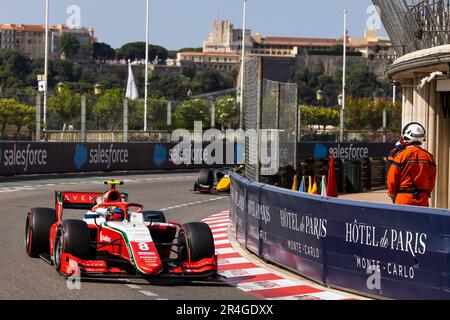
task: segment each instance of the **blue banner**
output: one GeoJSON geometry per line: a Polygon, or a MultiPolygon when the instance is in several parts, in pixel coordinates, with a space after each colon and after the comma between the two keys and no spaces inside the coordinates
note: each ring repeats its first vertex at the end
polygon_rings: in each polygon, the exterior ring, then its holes
{"type": "Polygon", "coordinates": [[[320,282],[324,285],[347,289],[371,296],[396,299],[450,299],[450,282],[449,278],[450,264],[450,212],[446,210],[408,207],[336,199],[299,193],[254,183],[233,174],[231,215],[234,222],[240,221],[243,226],[236,225],[238,240],[242,245],[266,259],[320,282]],[[246,202],[245,210],[241,210],[246,202]]]}

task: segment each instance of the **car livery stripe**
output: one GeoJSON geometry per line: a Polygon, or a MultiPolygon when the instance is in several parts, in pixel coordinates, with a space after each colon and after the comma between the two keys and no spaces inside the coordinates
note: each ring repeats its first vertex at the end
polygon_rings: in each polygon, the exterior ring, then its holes
{"type": "Polygon", "coordinates": [[[109,226],[107,222],[105,222],[104,227],[119,233],[124,237],[130,257],[130,260],[133,266],[142,273],[144,273],[139,267],[136,262],[135,259],[134,254],[129,241],[127,234],[121,230],[117,229],[113,227],[109,226]]]}

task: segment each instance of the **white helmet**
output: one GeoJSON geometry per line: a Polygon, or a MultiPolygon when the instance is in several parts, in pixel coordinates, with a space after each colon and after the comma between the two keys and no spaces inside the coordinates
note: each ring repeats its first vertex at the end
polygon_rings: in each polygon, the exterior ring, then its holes
{"type": "Polygon", "coordinates": [[[403,139],[405,144],[419,143],[421,144],[426,141],[426,131],[424,127],[419,123],[413,122],[414,123],[410,123],[403,129],[402,136],[403,139]]]}

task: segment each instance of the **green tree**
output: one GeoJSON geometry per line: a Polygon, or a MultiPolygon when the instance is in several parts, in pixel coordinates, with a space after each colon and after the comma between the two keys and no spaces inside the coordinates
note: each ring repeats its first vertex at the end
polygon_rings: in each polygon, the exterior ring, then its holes
{"type": "Polygon", "coordinates": [[[239,124],[240,117],[240,113],[239,103],[237,102],[235,97],[229,96],[223,96],[218,99],[215,103],[216,119],[218,124],[222,125],[222,128],[228,127],[229,128],[236,128],[239,124]]]}
{"type": "Polygon", "coordinates": [[[11,105],[14,106],[16,105],[16,101],[11,99],[0,99],[0,125],[1,135],[4,136],[6,128],[12,115],[12,110],[11,105]]]}
{"type": "Polygon", "coordinates": [[[347,77],[347,86],[348,94],[354,97],[360,98],[367,97],[373,97],[375,92],[379,91],[381,84],[378,80],[376,76],[370,69],[368,65],[364,64],[354,64],[349,67],[347,77]]]}
{"type": "Polygon", "coordinates": [[[0,127],[1,135],[4,136],[7,125],[12,125],[16,127],[16,135],[17,137],[22,128],[26,127],[31,130],[34,126],[35,120],[35,108],[19,103],[13,99],[0,99],[0,127]]]}
{"type": "MultiPolygon", "coordinates": [[[[116,50],[116,55],[119,59],[123,59],[140,60],[145,59],[145,42],[134,42],[132,43],[128,43],[124,45],[119,49],[116,50]]],[[[167,59],[168,55],[168,50],[160,46],[154,45],[149,45],[149,60],[152,61],[158,56],[158,58],[163,60],[167,59]]]]}
{"type": "Polygon", "coordinates": [[[207,70],[197,73],[192,80],[192,89],[194,94],[198,94],[211,92],[218,91],[231,88],[235,85],[235,80],[230,73],[222,73],[211,69],[207,69],[207,70]]]}
{"type": "Polygon", "coordinates": [[[351,130],[368,130],[377,131],[382,128],[383,110],[386,110],[388,122],[388,129],[392,131],[401,131],[401,105],[399,104],[394,105],[390,102],[383,99],[363,98],[359,98],[347,97],[346,101],[345,120],[346,129],[351,130]]]}
{"type": "Polygon", "coordinates": [[[325,131],[327,126],[337,126],[339,119],[339,113],[337,110],[330,108],[310,106],[301,106],[301,116],[302,124],[310,127],[311,130],[313,130],[314,126],[321,126],[325,131]]]}
{"type": "Polygon", "coordinates": [[[161,96],[165,97],[169,99],[186,99],[188,90],[191,88],[191,80],[184,76],[168,74],[161,74],[157,75],[152,75],[149,87],[151,95],[156,96],[161,96]]]}
{"type": "Polygon", "coordinates": [[[80,117],[81,113],[81,105],[82,95],[72,91],[66,88],[65,87],[62,91],[49,98],[48,104],[49,112],[54,114],[60,118],[63,123],[63,129],[65,129],[69,124],[73,124],[80,117]]]}
{"type": "Polygon", "coordinates": [[[35,125],[35,108],[22,104],[16,104],[14,107],[15,110],[12,111],[9,121],[9,124],[16,126],[16,136],[18,136],[22,128],[27,128],[31,130],[35,125]]]}
{"type": "Polygon", "coordinates": [[[203,127],[206,128],[210,126],[210,106],[206,104],[203,100],[197,99],[192,100],[187,100],[181,103],[176,107],[176,111],[174,115],[177,127],[187,129],[193,129],[195,121],[200,121],[203,123],[203,127]]]}
{"type": "Polygon", "coordinates": [[[116,55],[116,53],[114,49],[109,45],[105,43],[97,42],[96,41],[93,45],[93,55],[92,55],[94,59],[103,60],[111,60],[115,59],[116,55]]]}
{"type": "Polygon", "coordinates": [[[31,71],[31,60],[21,52],[14,50],[0,49],[0,86],[10,88],[16,88],[24,86],[28,76],[31,71]]]}
{"type": "Polygon", "coordinates": [[[123,103],[125,96],[123,89],[108,89],[97,101],[94,107],[94,112],[99,120],[107,125],[111,131],[114,131],[116,127],[123,119],[123,103]]]}
{"type": "Polygon", "coordinates": [[[78,52],[80,48],[80,43],[78,39],[73,35],[69,33],[65,33],[61,36],[60,41],[60,45],[61,51],[64,55],[65,57],[70,59],[71,58],[78,53],[78,52]]]}

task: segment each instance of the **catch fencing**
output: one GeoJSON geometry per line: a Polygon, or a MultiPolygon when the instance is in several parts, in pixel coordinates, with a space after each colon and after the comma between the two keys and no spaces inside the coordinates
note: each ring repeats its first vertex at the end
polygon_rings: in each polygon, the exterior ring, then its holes
{"type": "Polygon", "coordinates": [[[295,169],[296,165],[296,150],[298,138],[299,114],[297,99],[297,84],[283,83],[263,78],[263,57],[250,56],[246,58],[245,62],[244,77],[244,88],[243,92],[244,98],[244,129],[248,131],[254,129],[257,133],[257,141],[252,141],[247,136],[245,143],[245,177],[254,181],[260,181],[262,175],[273,175],[269,169],[274,163],[262,165],[260,160],[261,154],[262,143],[267,137],[267,153],[278,152],[278,167],[284,168],[289,167],[295,169]],[[277,133],[279,143],[274,141],[271,131],[277,133]],[[253,146],[256,142],[256,148],[253,146]]]}

